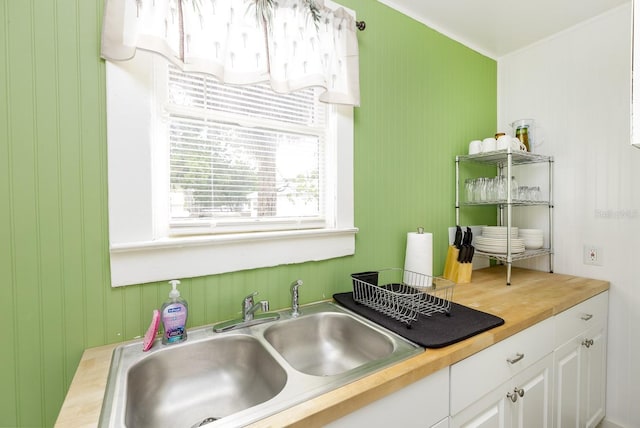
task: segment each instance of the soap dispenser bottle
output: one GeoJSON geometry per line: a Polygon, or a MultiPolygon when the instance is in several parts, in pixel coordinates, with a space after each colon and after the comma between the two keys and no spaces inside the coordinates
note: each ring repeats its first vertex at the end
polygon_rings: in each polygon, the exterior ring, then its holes
{"type": "Polygon", "coordinates": [[[178,280],[172,280],[168,282],[172,285],[172,290],[170,291],[168,300],[162,305],[161,312],[161,317],[163,325],[163,329],[162,344],[169,344],[178,343],[187,339],[187,334],[186,325],[188,313],[188,306],[186,301],[180,297],[180,293],[177,289],[177,285],[181,282],[178,280]]]}

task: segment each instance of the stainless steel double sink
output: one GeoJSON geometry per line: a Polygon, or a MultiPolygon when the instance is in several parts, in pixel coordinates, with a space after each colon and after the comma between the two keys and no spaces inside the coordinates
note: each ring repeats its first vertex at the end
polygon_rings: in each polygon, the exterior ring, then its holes
{"type": "Polygon", "coordinates": [[[136,342],[120,346],[114,350],[100,420],[100,426],[138,428],[155,427],[234,427],[246,425],[354,381],[424,351],[420,347],[385,329],[331,302],[322,302],[303,307],[301,316],[292,319],[287,311],[280,312],[280,320],[217,334],[209,327],[190,330],[188,340],[180,344],[162,346],[158,340],[150,352],[142,352],[142,342],[136,342]]]}

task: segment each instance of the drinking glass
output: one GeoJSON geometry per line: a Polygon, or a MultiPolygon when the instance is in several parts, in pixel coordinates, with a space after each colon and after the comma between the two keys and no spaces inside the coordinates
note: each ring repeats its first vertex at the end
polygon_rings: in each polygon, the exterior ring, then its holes
{"type": "Polygon", "coordinates": [[[475,184],[475,180],[471,178],[469,178],[465,180],[465,187],[467,202],[474,202],[475,184]]]}
{"type": "Polygon", "coordinates": [[[534,187],[530,187],[530,196],[531,200],[536,201],[540,201],[541,199],[541,190],[539,186],[532,186],[534,187]]]}
{"type": "Polygon", "coordinates": [[[487,191],[486,193],[487,201],[495,201],[496,197],[496,182],[495,178],[486,178],[486,183],[487,191]]]}
{"type": "Polygon", "coordinates": [[[496,197],[498,201],[504,201],[507,199],[506,190],[506,180],[504,176],[499,176],[495,178],[497,179],[496,193],[496,197]]]}
{"type": "Polygon", "coordinates": [[[519,198],[518,189],[518,184],[514,175],[511,178],[511,195],[512,201],[517,199],[519,198]]]}
{"type": "Polygon", "coordinates": [[[483,177],[481,177],[476,180],[476,189],[477,187],[476,197],[474,200],[478,202],[484,202],[487,200],[486,185],[486,179],[483,177]]]}

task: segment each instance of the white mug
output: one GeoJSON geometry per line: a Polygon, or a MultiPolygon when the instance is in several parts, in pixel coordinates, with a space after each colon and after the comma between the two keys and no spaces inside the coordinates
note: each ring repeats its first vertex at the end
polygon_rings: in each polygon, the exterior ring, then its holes
{"type": "Polygon", "coordinates": [[[526,146],[517,138],[513,137],[511,143],[511,147],[512,151],[527,151],[526,146]]]}
{"type": "Polygon", "coordinates": [[[485,138],[482,142],[482,152],[488,152],[495,151],[497,142],[495,138],[491,137],[489,138],[485,138]]]}
{"type": "Polygon", "coordinates": [[[502,135],[497,139],[497,143],[496,146],[497,150],[503,150],[507,149],[510,145],[512,141],[513,137],[512,137],[508,135],[502,135]]]}
{"type": "Polygon", "coordinates": [[[479,140],[474,140],[469,143],[469,149],[468,151],[469,155],[477,154],[481,152],[482,150],[482,142],[479,140]]]}

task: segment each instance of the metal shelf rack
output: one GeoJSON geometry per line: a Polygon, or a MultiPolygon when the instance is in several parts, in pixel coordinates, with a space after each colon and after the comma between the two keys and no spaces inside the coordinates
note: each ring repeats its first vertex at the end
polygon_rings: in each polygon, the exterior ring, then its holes
{"type": "Polygon", "coordinates": [[[554,162],[553,157],[521,151],[513,151],[509,149],[471,155],[456,155],[456,185],[455,196],[456,224],[460,224],[460,163],[467,162],[495,166],[499,175],[506,175],[507,179],[506,189],[507,196],[506,200],[497,201],[465,202],[464,206],[480,206],[493,205],[498,207],[498,224],[508,228],[507,239],[507,250],[506,254],[489,253],[476,250],[475,254],[485,256],[507,265],[507,276],[506,281],[507,285],[511,285],[511,268],[514,261],[547,255],[549,259],[549,271],[553,273],[553,166],[554,162]],[[512,206],[536,206],[534,205],[548,206],[549,247],[536,250],[528,250],[523,253],[513,254],[511,241],[512,211],[512,206]],[[549,197],[547,201],[532,201],[513,199],[511,188],[512,167],[518,165],[548,163],[548,193],[549,197]],[[505,210],[506,212],[506,225],[505,222],[505,210]]]}

